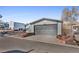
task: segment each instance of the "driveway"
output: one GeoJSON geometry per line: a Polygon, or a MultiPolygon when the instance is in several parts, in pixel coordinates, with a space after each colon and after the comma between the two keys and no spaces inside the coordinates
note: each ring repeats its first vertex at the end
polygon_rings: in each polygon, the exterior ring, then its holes
{"type": "Polygon", "coordinates": [[[79,52],[79,48],[75,48],[61,45],[52,44],[40,42],[29,40],[25,39],[27,40],[23,39],[16,38],[8,37],[2,37],[4,38],[0,38],[0,52],[3,52],[13,50],[21,50],[26,52],[32,49],[34,49],[28,53],[76,53],[77,52],[78,53],[79,52]]]}

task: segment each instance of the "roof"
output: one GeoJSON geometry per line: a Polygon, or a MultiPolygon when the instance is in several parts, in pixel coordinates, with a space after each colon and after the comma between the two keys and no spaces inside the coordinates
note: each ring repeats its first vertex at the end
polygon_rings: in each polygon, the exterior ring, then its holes
{"type": "Polygon", "coordinates": [[[30,24],[34,24],[41,21],[45,20],[57,22],[61,22],[63,21],[53,19],[43,18],[41,19],[40,19],[30,23],[30,24]]]}

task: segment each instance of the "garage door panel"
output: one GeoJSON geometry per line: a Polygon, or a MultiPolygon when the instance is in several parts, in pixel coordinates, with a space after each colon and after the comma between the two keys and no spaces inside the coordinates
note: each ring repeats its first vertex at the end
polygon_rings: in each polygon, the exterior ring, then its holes
{"type": "Polygon", "coordinates": [[[42,34],[47,35],[56,35],[56,31],[49,30],[49,31],[42,30],[40,31],[36,31],[36,34],[40,35],[44,35],[42,34]]]}
{"type": "Polygon", "coordinates": [[[36,25],[35,28],[35,34],[38,35],[56,35],[57,31],[57,25],[55,24],[53,25],[36,25]]]}

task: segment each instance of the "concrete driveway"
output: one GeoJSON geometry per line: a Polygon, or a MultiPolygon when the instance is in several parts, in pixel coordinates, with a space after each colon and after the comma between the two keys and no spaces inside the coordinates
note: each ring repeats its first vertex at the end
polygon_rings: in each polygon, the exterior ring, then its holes
{"type": "Polygon", "coordinates": [[[25,39],[27,40],[23,39],[16,38],[8,37],[2,37],[4,38],[0,38],[0,52],[3,52],[13,50],[19,50],[26,51],[26,52],[32,49],[34,50],[29,53],[78,53],[79,52],[79,48],[75,48],[61,45],[52,44],[40,42],[29,40],[25,39]]]}

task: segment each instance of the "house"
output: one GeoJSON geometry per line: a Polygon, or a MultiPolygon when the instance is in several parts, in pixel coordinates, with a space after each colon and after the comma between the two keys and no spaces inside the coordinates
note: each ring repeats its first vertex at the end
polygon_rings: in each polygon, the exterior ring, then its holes
{"type": "Polygon", "coordinates": [[[9,29],[9,24],[10,23],[6,22],[4,24],[4,29],[7,30],[9,29]]]}
{"type": "Polygon", "coordinates": [[[56,35],[55,36],[59,34],[61,34],[61,28],[62,22],[59,20],[50,19],[46,18],[41,18],[43,19],[40,19],[36,21],[32,22],[29,24],[27,24],[29,25],[25,27],[28,27],[26,29],[28,30],[25,30],[29,33],[34,33],[36,35],[54,35],[52,36],[56,35]]]}
{"type": "Polygon", "coordinates": [[[9,29],[9,25],[8,22],[1,22],[0,25],[0,29],[6,30],[9,29]]]}
{"type": "Polygon", "coordinates": [[[72,30],[74,34],[78,34],[79,36],[79,22],[75,22],[75,25],[72,26],[72,30]]]}
{"type": "Polygon", "coordinates": [[[9,29],[16,30],[25,30],[25,24],[23,23],[16,22],[10,21],[9,24],[9,29]]]}

